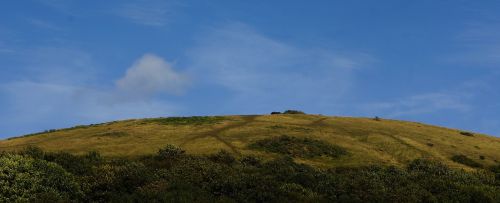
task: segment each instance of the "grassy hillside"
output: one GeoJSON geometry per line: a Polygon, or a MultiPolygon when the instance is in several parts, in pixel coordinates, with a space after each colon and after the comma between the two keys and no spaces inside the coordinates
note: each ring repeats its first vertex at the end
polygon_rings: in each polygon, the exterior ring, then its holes
{"type": "Polygon", "coordinates": [[[135,157],[141,155],[153,154],[168,144],[180,146],[190,154],[211,154],[224,149],[238,156],[247,155],[256,155],[269,159],[278,157],[276,152],[263,150],[249,146],[263,140],[284,135],[296,138],[307,138],[311,140],[318,140],[345,149],[348,154],[337,157],[322,156],[306,157],[295,157],[295,161],[319,167],[342,166],[358,166],[375,164],[404,165],[417,158],[425,158],[437,160],[453,168],[469,168],[468,160],[483,166],[491,166],[500,162],[500,139],[489,136],[417,123],[382,119],[378,120],[366,118],[332,117],[313,115],[287,114],[270,115],[170,118],[130,120],[57,130],[0,141],[0,150],[5,151],[20,150],[31,145],[37,146],[47,151],[65,151],[76,154],[83,154],[89,151],[97,151],[106,156],[113,157],[118,156],[135,157]]]}
{"type": "Polygon", "coordinates": [[[273,115],[169,118],[131,120],[49,131],[1,141],[0,146],[5,152],[0,154],[0,202],[500,202],[500,139],[473,133],[408,122],[363,118],[347,118],[294,114],[273,115]]]}

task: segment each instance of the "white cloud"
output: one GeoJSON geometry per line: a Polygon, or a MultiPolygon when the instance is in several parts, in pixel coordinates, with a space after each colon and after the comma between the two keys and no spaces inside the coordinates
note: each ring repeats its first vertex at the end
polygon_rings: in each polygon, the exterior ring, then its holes
{"type": "Polygon", "coordinates": [[[172,16],[174,9],[174,4],[172,1],[152,0],[144,0],[140,1],[137,1],[133,3],[128,3],[121,6],[115,10],[115,14],[119,16],[130,20],[135,23],[150,26],[163,26],[167,24],[172,16]]]}
{"type": "MultiPolygon", "coordinates": [[[[16,62],[19,70],[23,72],[21,79],[42,82],[48,82],[54,84],[82,85],[92,83],[96,80],[100,72],[100,67],[94,63],[92,55],[82,50],[70,48],[54,47],[37,47],[35,48],[19,50],[11,57],[16,62]]],[[[11,78],[15,80],[19,78],[11,78]]]]}
{"type": "Polygon", "coordinates": [[[5,48],[0,47],[0,54],[3,53],[8,54],[15,53],[15,51],[13,49],[5,48]]]}
{"type": "Polygon", "coordinates": [[[61,27],[54,24],[50,22],[44,20],[38,19],[29,19],[29,23],[30,23],[35,26],[39,28],[55,31],[59,31],[64,30],[61,27]]]}
{"type": "MultiPolygon", "coordinates": [[[[400,119],[424,122],[442,126],[484,133],[499,136],[500,129],[494,125],[498,123],[498,110],[500,106],[497,101],[500,95],[498,89],[499,83],[498,81],[499,73],[455,83],[453,87],[448,87],[443,89],[425,92],[386,100],[381,102],[361,103],[357,105],[360,108],[357,109],[358,115],[367,116],[379,116],[394,119],[400,119]]],[[[354,105],[349,108],[355,108],[354,105]]]]}
{"type": "Polygon", "coordinates": [[[462,64],[471,65],[475,67],[489,67],[500,68],[500,36],[496,33],[500,33],[500,21],[497,21],[491,22],[479,22],[467,24],[465,30],[456,37],[457,47],[460,49],[457,53],[445,58],[446,61],[457,64],[464,65],[462,64]]]}
{"type": "MultiPolygon", "coordinates": [[[[124,78],[120,79],[114,86],[109,86],[94,84],[85,78],[92,77],[91,72],[81,70],[92,64],[92,57],[84,59],[65,58],[69,56],[78,57],[85,55],[78,51],[72,51],[79,54],[63,54],[58,57],[51,55],[55,52],[40,53],[36,56],[29,54],[31,63],[40,62],[39,68],[44,74],[8,83],[0,84],[0,104],[9,107],[1,110],[0,127],[2,135],[16,135],[10,133],[25,133],[52,128],[68,127],[73,125],[131,118],[156,117],[173,115],[179,110],[180,106],[167,101],[155,99],[154,95],[162,93],[177,93],[182,90],[183,86],[187,80],[184,76],[174,71],[171,65],[160,57],[147,53],[129,68],[124,78]],[[66,71],[59,72],[62,68],[66,71]]],[[[89,70],[96,67],[88,67],[89,70]]]]}
{"type": "Polygon", "coordinates": [[[391,118],[400,118],[405,116],[409,116],[427,114],[432,114],[447,110],[463,112],[467,112],[472,107],[463,101],[467,98],[467,95],[461,94],[439,93],[429,93],[423,94],[415,95],[408,97],[389,102],[384,102],[372,103],[364,105],[363,109],[368,112],[383,112],[384,116],[391,118]]]}
{"type": "Polygon", "coordinates": [[[176,94],[181,93],[188,83],[188,78],[184,75],[175,71],[170,63],[155,55],[151,54],[145,54],[128,69],[125,76],[117,81],[116,84],[119,90],[128,94],[144,96],[156,93],[171,93],[176,94]]]}
{"type": "Polygon", "coordinates": [[[256,108],[270,106],[280,106],[284,108],[288,106],[299,106],[307,104],[318,108],[329,107],[339,99],[345,96],[355,83],[354,72],[372,62],[372,57],[364,53],[348,54],[341,50],[324,50],[311,47],[301,47],[267,37],[248,26],[241,23],[234,23],[229,25],[216,28],[202,34],[198,41],[198,45],[189,51],[187,56],[192,63],[190,67],[194,75],[202,75],[195,80],[201,83],[220,85],[235,93],[235,105],[243,103],[242,101],[252,101],[252,106],[256,108]]]}
{"type": "Polygon", "coordinates": [[[480,132],[486,132],[494,136],[500,137],[500,120],[499,120],[495,118],[490,118],[488,119],[483,119],[479,120],[479,124],[477,128],[478,128],[480,132]]]}
{"type": "Polygon", "coordinates": [[[7,45],[10,44],[6,42],[11,42],[15,40],[10,40],[14,34],[13,35],[13,31],[1,25],[0,26],[0,54],[10,54],[15,53],[15,50],[11,47],[7,45]]]}
{"type": "Polygon", "coordinates": [[[38,0],[36,1],[59,12],[70,15],[75,15],[75,5],[73,4],[77,3],[77,0],[38,0]]]}

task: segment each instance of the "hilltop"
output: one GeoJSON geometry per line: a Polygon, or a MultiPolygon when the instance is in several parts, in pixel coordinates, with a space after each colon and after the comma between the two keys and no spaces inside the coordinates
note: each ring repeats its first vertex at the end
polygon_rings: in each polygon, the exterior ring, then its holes
{"type": "Polygon", "coordinates": [[[136,157],[153,154],[168,144],[180,147],[189,154],[198,155],[214,154],[222,149],[238,157],[253,155],[267,159],[272,159],[281,155],[275,151],[251,146],[258,142],[272,142],[283,136],[304,139],[307,144],[311,140],[332,145],[346,151],[346,155],[335,157],[323,156],[293,156],[296,162],[318,167],[351,167],[377,164],[403,166],[418,158],[430,159],[438,161],[450,167],[468,169],[479,166],[488,167],[500,163],[500,138],[419,123],[393,120],[366,118],[338,117],[298,114],[276,114],[268,115],[217,116],[207,117],[173,117],[127,120],[55,130],[0,141],[0,151],[18,151],[30,146],[36,146],[48,152],[64,151],[74,154],[84,154],[90,151],[96,151],[107,157],[136,157]]]}

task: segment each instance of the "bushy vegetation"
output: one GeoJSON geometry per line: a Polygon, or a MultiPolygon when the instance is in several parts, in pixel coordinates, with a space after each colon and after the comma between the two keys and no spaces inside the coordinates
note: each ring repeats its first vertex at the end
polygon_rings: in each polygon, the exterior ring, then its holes
{"type": "Polygon", "coordinates": [[[466,136],[472,137],[475,135],[473,133],[469,132],[462,131],[461,133],[460,131],[460,134],[466,136]]]}
{"type": "Polygon", "coordinates": [[[50,130],[45,130],[41,132],[39,132],[23,135],[24,136],[14,137],[8,138],[8,140],[10,140],[24,137],[28,137],[40,135],[50,133],[56,132],[59,130],[55,129],[48,129],[50,130]]]}
{"type": "Polygon", "coordinates": [[[185,150],[181,149],[181,148],[174,145],[167,145],[167,146],[159,150],[158,153],[157,158],[162,159],[160,160],[171,159],[176,159],[183,155],[185,152],[185,150]]]}
{"type": "Polygon", "coordinates": [[[260,140],[256,142],[249,145],[250,148],[270,152],[286,155],[294,157],[309,158],[320,156],[327,156],[335,158],[347,154],[347,152],[344,148],[318,140],[306,138],[300,138],[284,135],[282,136],[276,137],[260,140]]]}
{"type": "Polygon", "coordinates": [[[236,157],[225,151],[210,155],[187,155],[181,148],[170,145],[162,149],[155,155],[146,156],[134,159],[103,159],[96,151],[83,155],[74,155],[66,153],[48,153],[36,148],[30,148],[18,153],[0,154],[0,202],[32,201],[53,202],[230,202],[500,202],[500,166],[494,167],[489,171],[479,170],[472,172],[451,169],[439,163],[426,160],[415,160],[405,167],[370,166],[366,167],[319,169],[306,165],[297,163],[289,156],[282,156],[273,160],[263,161],[259,157],[250,156],[236,157]]]}
{"type": "Polygon", "coordinates": [[[302,111],[296,110],[287,110],[282,113],[284,114],[306,114],[302,111]]]}
{"type": "Polygon", "coordinates": [[[119,131],[110,131],[112,132],[107,132],[101,133],[94,135],[97,137],[119,137],[128,136],[129,134],[130,133],[119,131]]]}
{"type": "Polygon", "coordinates": [[[479,163],[471,159],[464,155],[455,155],[450,159],[458,163],[475,168],[478,168],[483,166],[479,163]]]}
{"type": "Polygon", "coordinates": [[[0,157],[0,202],[28,202],[39,201],[44,202],[67,201],[73,199],[80,199],[82,194],[80,188],[73,175],[69,173],[58,164],[39,159],[13,154],[5,154],[0,157]]]}
{"type": "Polygon", "coordinates": [[[208,124],[212,124],[220,122],[224,120],[226,118],[219,116],[194,116],[192,117],[174,117],[160,118],[146,119],[142,122],[147,123],[156,123],[162,125],[195,125],[208,124]]]}
{"type": "Polygon", "coordinates": [[[491,170],[494,174],[495,172],[497,184],[498,185],[500,186],[500,164],[497,165],[492,167],[491,166],[491,170]]]}

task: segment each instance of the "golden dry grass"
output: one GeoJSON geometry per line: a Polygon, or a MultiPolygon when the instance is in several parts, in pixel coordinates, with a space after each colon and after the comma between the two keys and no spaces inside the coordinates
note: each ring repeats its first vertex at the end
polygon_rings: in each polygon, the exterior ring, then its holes
{"type": "Polygon", "coordinates": [[[453,155],[462,154],[486,166],[490,166],[500,162],[500,138],[477,134],[470,136],[461,135],[459,130],[444,128],[417,123],[391,120],[385,120],[377,121],[367,118],[333,117],[310,115],[285,115],[234,116],[227,116],[216,122],[189,124],[171,124],[146,120],[131,120],[109,123],[100,125],[60,130],[54,132],[0,141],[0,150],[10,151],[22,149],[30,145],[35,145],[49,151],[65,151],[78,154],[90,151],[98,151],[106,156],[135,156],[156,153],[159,149],[167,144],[179,145],[189,153],[196,154],[209,154],[224,149],[238,155],[255,154],[265,157],[272,157],[276,155],[248,149],[247,145],[258,140],[274,136],[286,135],[318,139],[338,145],[345,148],[349,151],[349,155],[336,159],[322,157],[311,159],[297,159],[297,161],[321,167],[340,166],[356,166],[372,164],[384,164],[401,165],[417,158],[426,158],[438,160],[452,167],[467,168],[450,160],[453,155]],[[484,160],[480,159],[484,155],[484,160]]]}

